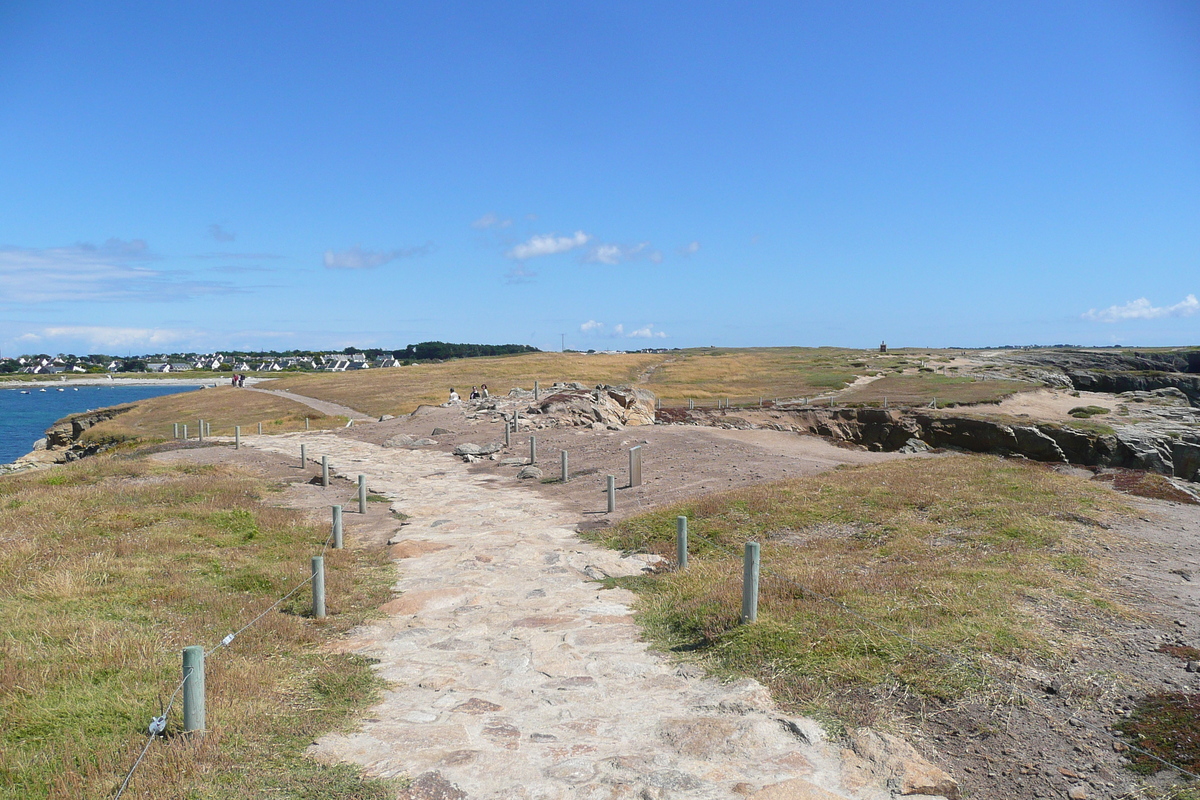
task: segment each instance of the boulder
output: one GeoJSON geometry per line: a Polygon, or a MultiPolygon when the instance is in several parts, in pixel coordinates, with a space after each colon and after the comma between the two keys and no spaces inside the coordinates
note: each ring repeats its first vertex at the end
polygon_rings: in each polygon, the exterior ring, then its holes
{"type": "Polygon", "coordinates": [[[517,479],[540,479],[544,476],[542,470],[532,465],[527,465],[516,474],[517,479]]]}
{"type": "Polygon", "coordinates": [[[411,446],[415,441],[413,437],[406,434],[397,434],[384,441],[382,446],[390,448],[411,446]]]}
{"type": "Polygon", "coordinates": [[[654,424],[655,418],[656,397],[648,391],[634,387],[615,387],[602,385],[590,390],[581,387],[577,384],[561,384],[554,387],[536,403],[527,409],[527,413],[545,415],[553,418],[562,423],[577,425],[626,426],[654,424]]]}
{"type": "Polygon", "coordinates": [[[850,748],[842,752],[848,773],[854,774],[863,786],[883,781],[893,793],[903,796],[910,795],[939,796],[954,800],[959,796],[958,784],[949,774],[928,762],[908,742],[894,735],[877,732],[868,728],[860,728],[850,733],[850,748]]]}
{"type": "Polygon", "coordinates": [[[453,432],[441,427],[435,427],[431,432],[430,436],[440,436],[449,435],[453,432]]]}
{"type": "Polygon", "coordinates": [[[480,445],[472,443],[464,443],[457,446],[453,451],[453,455],[464,456],[483,456],[492,454],[501,450],[503,446],[498,443],[491,443],[484,445],[480,445]]]}

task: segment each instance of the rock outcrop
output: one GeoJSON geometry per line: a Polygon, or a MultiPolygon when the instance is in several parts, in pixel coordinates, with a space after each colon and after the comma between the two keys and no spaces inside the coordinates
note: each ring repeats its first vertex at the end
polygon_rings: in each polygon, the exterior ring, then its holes
{"type": "Polygon", "coordinates": [[[579,384],[557,384],[548,390],[544,396],[528,407],[526,413],[551,416],[559,420],[560,424],[587,425],[593,424],[631,426],[654,424],[656,397],[650,392],[640,388],[626,386],[618,387],[603,385],[588,389],[579,384]]]}

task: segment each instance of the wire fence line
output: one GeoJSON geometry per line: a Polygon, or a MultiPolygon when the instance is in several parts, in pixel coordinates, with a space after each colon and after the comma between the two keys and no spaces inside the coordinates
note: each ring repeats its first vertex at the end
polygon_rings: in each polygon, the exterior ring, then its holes
{"type": "MultiPolygon", "coordinates": [[[[929,654],[942,659],[953,665],[964,667],[986,680],[997,680],[1014,694],[1031,702],[1030,707],[1043,718],[1051,722],[1057,721],[1049,712],[1042,708],[1043,698],[1007,679],[989,674],[974,662],[919,641],[911,636],[871,618],[844,602],[813,589],[792,576],[780,573],[763,565],[759,573],[790,584],[804,593],[831,605],[881,631],[901,639],[929,654]]],[[[1183,776],[1200,781],[1200,774],[1165,759],[1154,753],[1118,737],[1110,731],[1090,723],[1079,717],[1072,711],[1071,717],[1077,725],[1123,745],[1129,749],[1183,776]]],[[[695,534],[689,529],[687,537],[699,539],[718,552],[736,559],[742,557],[735,548],[715,542],[699,534],[695,534]]]]}
{"type": "MultiPolygon", "coordinates": [[[[161,715],[152,717],[147,729],[148,734],[146,741],[115,794],[113,800],[120,799],[155,739],[165,734],[168,717],[176,699],[191,675],[190,669],[176,685],[161,715]]],[[[204,653],[206,659],[229,645],[237,638],[314,580],[315,576],[311,573],[239,629],[227,635],[204,653]]],[[[335,536],[332,530],[323,544],[312,556],[323,556],[329,550],[335,536]]]]}

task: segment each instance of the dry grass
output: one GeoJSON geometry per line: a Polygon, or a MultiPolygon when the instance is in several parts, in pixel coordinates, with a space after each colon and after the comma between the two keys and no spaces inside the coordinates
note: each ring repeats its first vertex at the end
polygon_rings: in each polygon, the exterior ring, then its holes
{"type": "Polygon", "coordinates": [[[536,379],[546,388],[555,381],[577,381],[587,385],[633,383],[642,372],[666,356],[649,354],[585,355],[569,353],[537,353],[512,356],[464,359],[432,364],[416,364],[406,367],[334,373],[288,375],[268,384],[265,388],[286,390],[350,407],[370,415],[410,413],[422,404],[444,403],[452,386],[465,398],[472,386],[487,384],[492,395],[503,394],[515,387],[531,390],[536,379]]]}
{"type": "Polygon", "coordinates": [[[841,389],[859,375],[871,371],[872,352],[837,348],[773,348],[727,349],[688,350],[672,356],[649,376],[647,387],[668,402],[692,399],[702,402],[706,400],[729,399],[732,403],[745,402],[757,403],[760,396],[768,399],[812,396],[834,389],[841,389]]]}
{"type": "Polygon", "coordinates": [[[1052,624],[1037,613],[1042,604],[1072,608],[1079,621],[1119,612],[1099,578],[1106,572],[1095,527],[1087,523],[1127,511],[1111,493],[1090,483],[1029,465],[982,456],[897,461],[719,494],[626,521],[602,537],[613,547],[647,549],[672,556],[675,515],[688,515],[694,567],[632,582],[643,594],[639,617],[662,647],[695,651],[719,674],[752,676],[767,684],[785,705],[858,723],[872,721],[871,698],[895,690],[937,698],[958,697],[981,686],[981,673],[930,654],[907,639],[977,664],[984,655],[1002,660],[1051,659],[1064,655],[1052,649],[1052,624]],[[761,542],[764,574],[757,625],[739,626],[741,575],[739,557],[745,541],[761,542]],[[864,617],[902,635],[879,629],[821,596],[857,609],[864,617]],[[860,699],[837,706],[833,697],[860,699]]]}
{"type": "Polygon", "coordinates": [[[906,406],[927,405],[936,399],[938,407],[984,403],[996,403],[1005,398],[1020,391],[1029,391],[1040,388],[1037,384],[1005,380],[978,380],[965,376],[948,376],[929,373],[889,375],[850,390],[839,398],[841,402],[849,404],[882,405],[883,399],[887,398],[889,406],[906,406]]]}
{"type": "MultiPolygon", "coordinates": [[[[247,475],[223,467],[157,464],[143,458],[98,457],[44,472],[0,478],[0,736],[0,799],[111,797],[145,741],[146,726],[180,679],[180,649],[198,643],[209,649],[307,576],[310,556],[319,550],[328,532],[306,525],[297,512],[262,504],[272,488],[247,475]]],[[[330,617],[321,621],[306,618],[307,587],[207,661],[208,734],[198,742],[179,736],[181,703],[171,711],[167,738],[154,743],[131,785],[127,797],[258,798],[263,796],[364,798],[389,796],[381,784],[365,782],[350,768],[325,768],[302,757],[303,748],[319,731],[340,725],[350,709],[365,704],[379,686],[362,660],[321,651],[318,645],[365,619],[386,597],[391,570],[380,552],[346,550],[325,553],[330,617]]]]}
{"type": "Polygon", "coordinates": [[[195,437],[199,418],[210,424],[214,436],[233,436],[235,426],[240,425],[244,434],[257,433],[257,423],[263,423],[264,434],[304,430],[306,417],[312,429],[336,428],[345,425],[347,418],[327,416],[305,405],[281,397],[224,386],[163,396],[137,402],[132,410],[111,420],[98,424],[84,433],[83,442],[136,439],[167,439],[173,436],[173,424],[188,425],[190,437],[195,437]]]}

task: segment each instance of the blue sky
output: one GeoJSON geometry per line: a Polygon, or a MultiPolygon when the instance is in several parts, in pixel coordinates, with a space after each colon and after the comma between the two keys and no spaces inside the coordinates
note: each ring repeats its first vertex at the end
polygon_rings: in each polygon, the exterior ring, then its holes
{"type": "Polygon", "coordinates": [[[0,5],[0,351],[11,353],[394,347],[431,339],[560,347],[614,349],[718,345],[973,346],[1036,343],[1200,345],[1200,12],[1180,2],[577,3],[93,3],[9,0],[0,5]]]}

